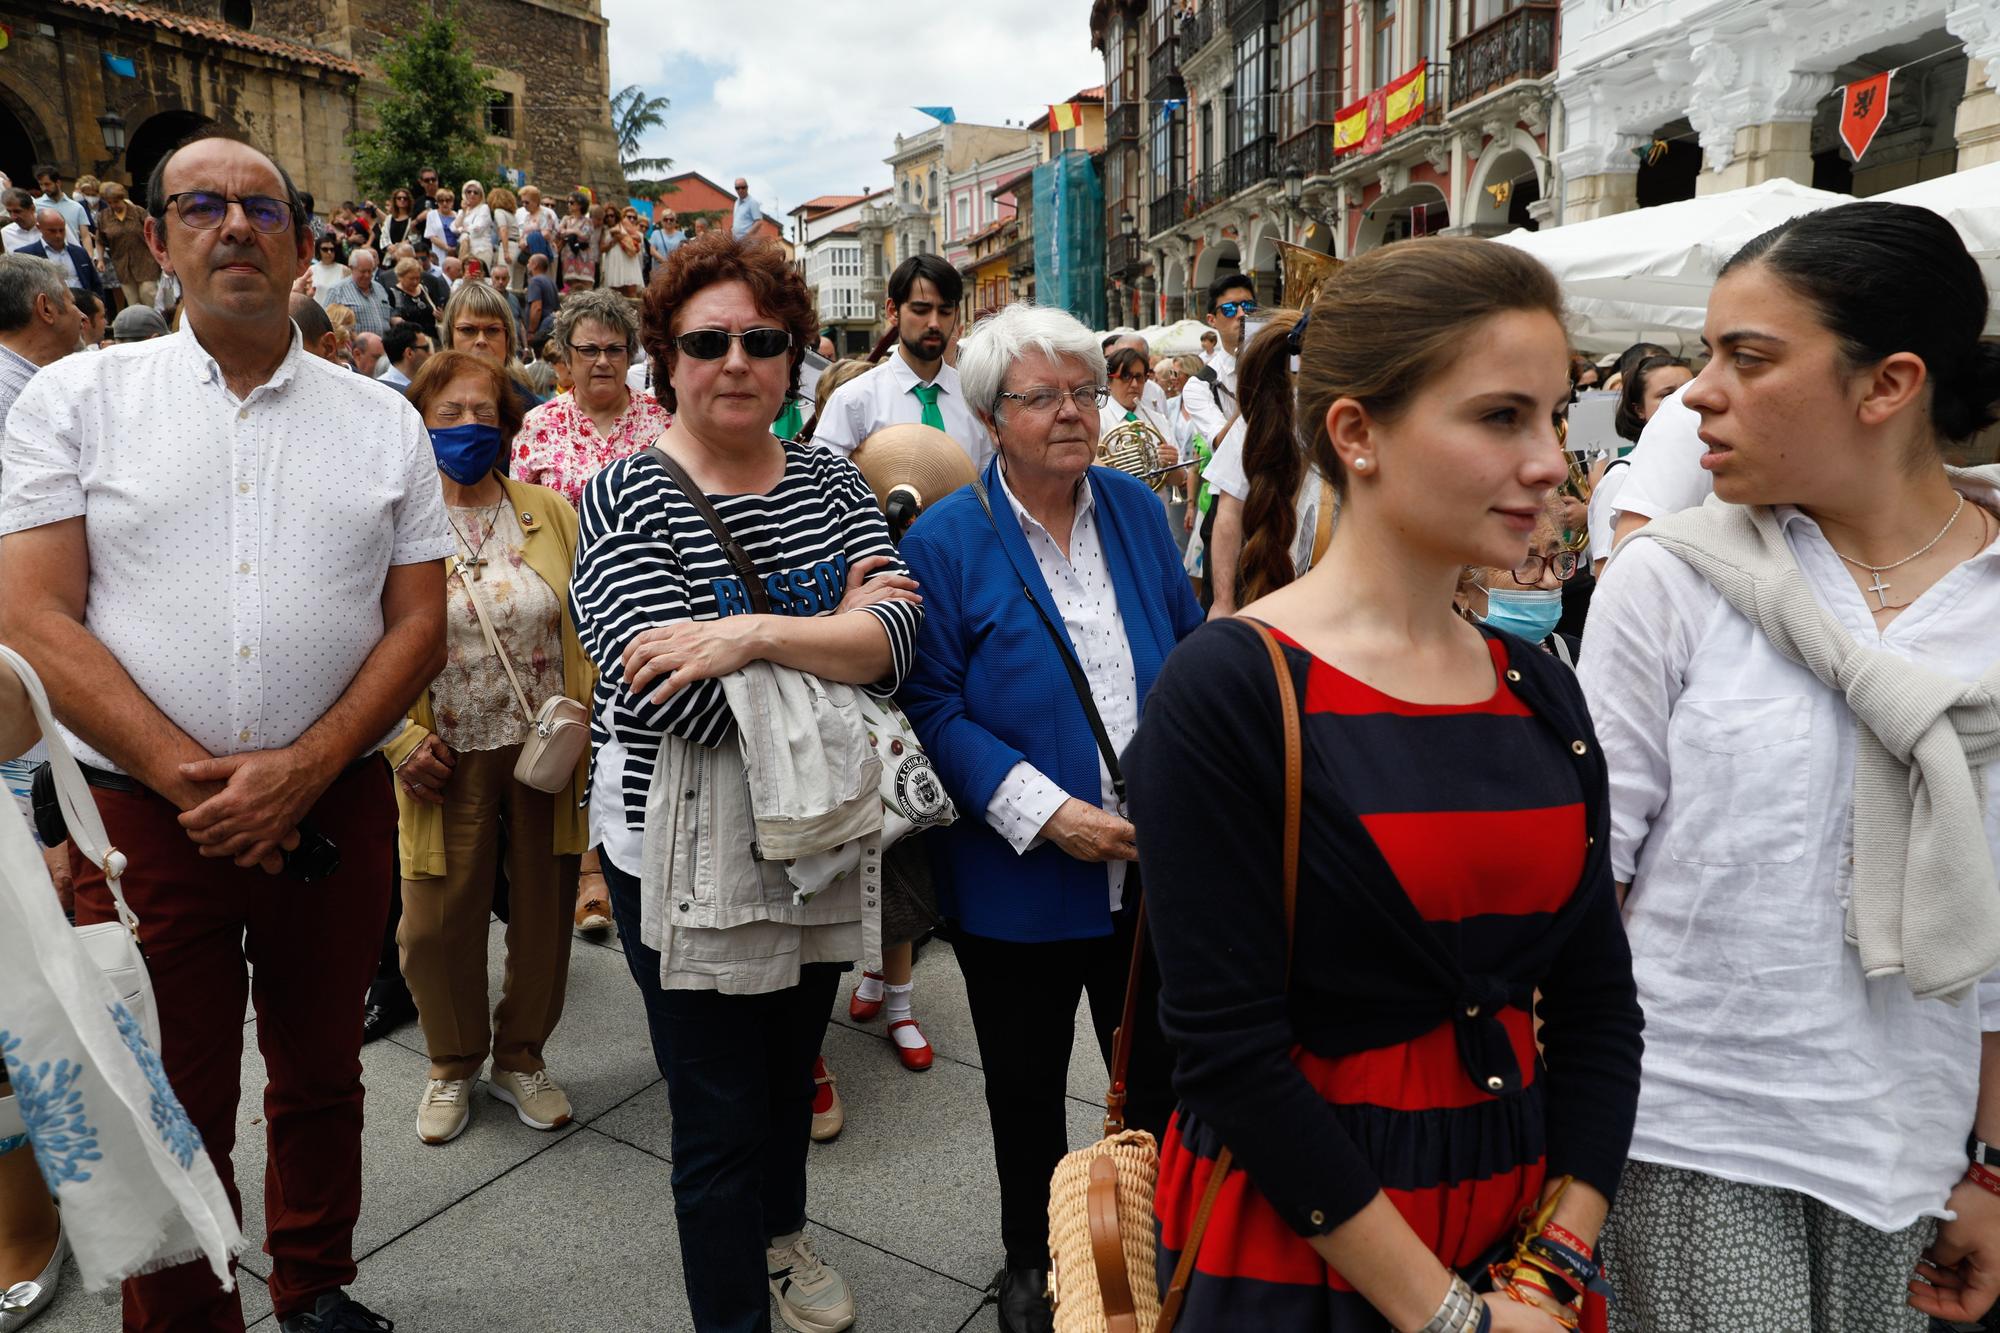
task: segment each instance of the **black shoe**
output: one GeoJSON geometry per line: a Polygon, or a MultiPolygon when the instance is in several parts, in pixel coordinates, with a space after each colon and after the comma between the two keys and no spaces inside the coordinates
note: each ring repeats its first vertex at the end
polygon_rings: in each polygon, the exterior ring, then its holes
{"type": "Polygon", "coordinates": [[[378,997],[371,994],[364,1007],[363,1045],[385,1036],[417,1016],[416,1006],[406,989],[398,994],[378,997]]]}
{"type": "Polygon", "coordinates": [[[347,1296],[343,1290],[337,1289],[319,1294],[312,1312],[296,1314],[283,1320],[281,1325],[282,1333],[393,1333],[394,1322],[376,1314],[347,1296]]]}
{"type": "Polygon", "coordinates": [[[1047,1269],[1008,1266],[999,1278],[997,1301],[1000,1329],[1005,1333],[1054,1333],[1053,1312],[1047,1296],[1049,1277],[1047,1269]]]}

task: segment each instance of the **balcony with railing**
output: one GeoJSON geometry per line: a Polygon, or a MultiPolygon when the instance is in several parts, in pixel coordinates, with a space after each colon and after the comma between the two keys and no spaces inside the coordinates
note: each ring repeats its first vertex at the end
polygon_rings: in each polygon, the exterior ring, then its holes
{"type": "Polygon", "coordinates": [[[1260,25],[1275,24],[1278,20],[1278,10],[1279,0],[1225,0],[1227,23],[1232,31],[1240,33],[1260,25]]]}
{"type": "Polygon", "coordinates": [[[1139,136],[1143,117],[1141,105],[1138,101],[1126,101],[1108,112],[1106,119],[1107,139],[1111,141],[1136,140],[1139,136]]]}
{"type": "Polygon", "coordinates": [[[1200,7],[1180,21],[1178,40],[1183,53],[1190,55],[1206,46],[1215,34],[1216,11],[1222,0],[1204,0],[1200,7]]]}
{"type": "Polygon", "coordinates": [[[1283,176],[1295,165],[1305,177],[1323,175],[1332,169],[1336,161],[1333,142],[1333,128],[1331,124],[1322,123],[1310,126],[1302,132],[1282,142],[1278,151],[1278,173],[1283,176]]]}
{"type": "Polygon", "coordinates": [[[1141,239],[1134,233],[1121,233],[1107,238],[1106,257],[1107,273],[1122,274],[1132,272],[1141,266],[1141,239]]]}
{"type": "Polygon", "coordinates": [[[1451,75],[1451,98],[1454,108],[1517,80],[1547,75],[1556,69],[1559,6],[1542,0],[1516,7],[1452,46],[1451,75]]]}
{"type": "Polygon", "coordinates": [[[1235,195],[1266,179],[1273,177],[1277,174],[1274,136],[1266,134],[1258,137],[1231,152],[1226,166],[1225,195],[1235,195]]]}
{"type": "Polygon", "coordinates": [[[1147,235],[1157,235],[1177,227],[1187,215],[1188,193],[1186,187],[1176,186],[1151,200],[1149,205],[1147,235]]]}
{"type": "Polygon", "coordinates": [[[1148,97],[1153,97],[1171,83],[1178,82],[1177,37],[1170,36],[1148,57],[1147,78],[1148,97]]]}

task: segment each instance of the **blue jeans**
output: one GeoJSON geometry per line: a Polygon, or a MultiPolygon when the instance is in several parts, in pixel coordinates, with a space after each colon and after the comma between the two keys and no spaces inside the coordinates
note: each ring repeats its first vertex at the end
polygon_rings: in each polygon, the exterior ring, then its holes
{"type": "Polygon", "coordinates": [[[813,1069],[843,968],[833,964],[806,964],[796,987],[759,995],[726,995],[716,991],[661,989],[659,953],[640,942],[639,880],[605,858],[602,863],[626,960],[644,1001],[656,1062],[666,1082],[672,1119],[672,1183],[688,1301],[700,1333],[768,1333],[772,1326],[764,1253],[769,1240],[804,1228],[813,1069]]]}

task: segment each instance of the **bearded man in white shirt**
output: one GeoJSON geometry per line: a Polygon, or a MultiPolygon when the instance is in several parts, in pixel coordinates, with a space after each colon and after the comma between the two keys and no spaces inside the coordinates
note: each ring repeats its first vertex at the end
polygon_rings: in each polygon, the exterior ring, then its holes
{"type": "MultiPolygon", "coordinates": [[[[274,1310],[285,1333],[387,1327],[342,1290],[356,1275],[351,1236],[360,1205],[360,995],[375,970],[391,884],[395,812],[387,766],[375,753],[444,661],[443,557],[453,550],[427,433],[409,404],[304,351],[288,316],[288,290],[311,257],[312,231],[299,195],[283,168],[247,143],[213,136],[164,157],[148,185],[147,246],[182,288],[184,321],[179,334],[59,362],[37,376],[17,400],[0,453],[0,530],[9,583],[0,630],[40,671],[71,746],[86,765],[111,841],[130,857],[122,888],[140,919],[162,1033],[161,1062],[232,1198],[244,1003],[253,998],[266,1066],[268,1252],[274,1310]],[[164,449],[118,449],[166,420],[174,425],[164,449]]],[[[127,1330],[242,1329],[241,1303],[199,1262],[135,1277],[123,1284],[127,1330]]],[[[73,856],[79,922],[114,920],[104,875],[73,856]]]]}
{"type": "Polygon", "coordinates": [[[871,434],[888,425],[920,422],[944,430],[982,471],[994,450],[987,431],[964,399],[957,370],[947,360],[946,351],[957,331],[963,287],[958,271],[938,255],[919,254],[900,263],[887,282],[889,320],[897,331],[897,347],[877,366],[842,385],[821,405],[813,442],[848,456],[871,434]]]}

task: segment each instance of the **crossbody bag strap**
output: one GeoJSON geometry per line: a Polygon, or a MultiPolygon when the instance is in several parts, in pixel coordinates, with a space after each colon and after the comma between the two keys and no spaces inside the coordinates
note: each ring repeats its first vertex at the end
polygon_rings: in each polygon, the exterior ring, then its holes
{"type": "MultiPolygon", "coordinates": [[[[1276,682],[1283,726],[1285,800],[1282,853],[1284,914],[1286,943],[1286,987],[1289,991],[1295,933],[1302,794],[1302,740],[1295,684],[1281,647],[1267,625],[1249,620],[1268,651],[1276,682]]],[[[1170,1333],[1179,1315],[1205,1232],[1222,1188],[1233,1166],[1233,1153],[1225,1146],[1216,1158],[1167,1290],[1163,1293],[1161,1312],[1153,1333],[1170,1333]]]]}
{"type": "MultiPolygon", "coordinates": [[[[1018,565],[1014,565],[1016,575],[1021,581],[1022,592],[1047,631],[1061,659],[1090,726],[1109,775],[1122,818],[1126,809],[1126,783],[1117,755],[1093,698],[1085,673],[1046,609],[1034,594],[1018,565]]],[[[984,484],[976,478],[971,485],[998,538],[1000,532],[984,484]]],[[[1002,539],[1001,546],[1012,566],[1013,558],[1002,539]]]]}
{"type": "Polygon", "coordinates": [[[103,870],[120,922],[136,936],[139,922],[122,892],[121,881],[127,867],[125,855],[111,845],[99,811],[80,768],[56,724],[44,686],[31,665],[13,649],[0,644],[0,659],[21,681],[46,744],[57,797],[70,838],[84,857],[103,870]]]}
{"type": "Polygon", "coordinates": [[[759,614],[772,614],[768,595],[754,561],[729,532],[711,503],[682,465],[664,450],[655,445],[645,451],[658,461],[702,518],[745,586],[752,609],[759,614]]]}
{"type": "Polygon", "coordinates": [[[462,586],[471,601],[488,645],[503,666],[517,701],[525,717],[531,725],[536,721],[509,657],[502,646],[476,588],[477,580],[473,573],[467,570],[464,558],[460,557],[456,564],[462,586]]]}

